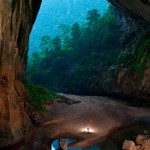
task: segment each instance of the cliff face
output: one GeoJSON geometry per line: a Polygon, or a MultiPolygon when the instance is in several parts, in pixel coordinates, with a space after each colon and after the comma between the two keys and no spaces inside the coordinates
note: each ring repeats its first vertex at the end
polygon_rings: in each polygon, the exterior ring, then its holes
{"type": "MultiPolygon", "coordinates": [[[[109,68],[105,74],[109,74],[104,82],[102,89],[108,93],[110,94],[136,98],[145,100],[149,101],[150,97],[150,30],[149,23],[148,19],[144,18],[144,16],[139,17],[139,15],[143,15],[145,14],[133,15],[137,17],[136,18],[130,15],[130,13],[135,9],[132,9],[133,2],[127,2],[126,7],[120,2],[120,4],[119,1],[110,1],[114,4],[118,6],[116,10],[118,19],[119,26],[120,24],[120,28],[123,32],[121,40],[122,44],[122,49],[121,49],[117,59],[118,59],[118,64],[113,65],[109,68]],[[130,4],[132,3],[132,5],[130,5],[131,12],[127,13],[119,9],[118,8],[118,7],[124,9],[130,4]],[[141,21],[141,17],[143,18],[141,21]]],[[[149,10],[149,16],[150,14],[150,5],[147,4],[149,3],[144,4],[141,1],[136,3],[142,3],[141,5],[138,5],[139,9],[143,9],[143,13],[144,12],[143,5],[146,5],[147,9],[145,10],[149,10]]]]}
{"type": "Polygon", "coordinates": [[[26,99],[26,95],[24,91],[22,82],[25,78],[25,69],[28,41],[30,30],[37,13],[41,0],[35,2],[30,0],[2,0],[0,3],[0,147],[2,147],[19,140],[22,138],[30,125],[30,122],[24,108],[24,102],[26,99]]]}
{"type": "Polygon", "coordinates": [[[125,12],[126,12],[132,16],[136,18],[137,18],[137,17],[142,19],[149,23],[150,23],[150,1],[148,0],[107,0],[111,3],[125,12]]]}

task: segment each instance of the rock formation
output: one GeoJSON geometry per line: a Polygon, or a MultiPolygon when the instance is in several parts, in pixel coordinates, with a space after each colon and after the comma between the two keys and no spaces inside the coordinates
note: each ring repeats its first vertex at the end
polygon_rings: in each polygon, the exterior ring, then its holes
{"type": "Polygon", "coordinates": [[[144,20],[149,23],[150,23],[150,1],[148,0],[107,0],[111,3],[120,9],[129,14],[131,14],[129,15],[136,18],[140,18],[144,20]]]}
{"type": "Polygon", "coordinates": [[[138,135],[136,139],[136,144],[132,141],[125,140],[122,147],[122,150],[150,150],[150,138],[149,140],[148,136],[138,135]]]}
{"type": "Polygon", "coordinates": [[[135,1],[127,0],[107,0],[111,3],[115,6],[116,6],[116,10],[118,21],[120,28],[123,32],[121,40],[122,46],[118,59],[120,59],[120,61],[117,65],[113,65],[106,71],[107,77],[102,88],[107,93],[114,95],[118,95],[123,96],[136,98],[140,99],[149,100],[150,94],[150,59],[149,55],[150,39],[150,1],[148,0],[133,0],[135,1]],[[144,35],[142,35],[142,32],[148,32],[144,35]],[[134,61],[134,63],[132,62],[130,61],[134,61]],[[139,54],[142,53],[143,51],[143,54],[139,54]]]}
{"type": "Polygon", "coordinates": [[[25,133],[30,125],[30,122],[24,108],[25,103],[26,99],[26,94],[25,94],[22,82],[25,78],[25,70],[28,42],[28,40],[32,25],[34,21],[40,5],[41,0],[31,1],[33,0],[1,0],[0,3],[0,147],[2,147],[22,139],[25,133]]]}

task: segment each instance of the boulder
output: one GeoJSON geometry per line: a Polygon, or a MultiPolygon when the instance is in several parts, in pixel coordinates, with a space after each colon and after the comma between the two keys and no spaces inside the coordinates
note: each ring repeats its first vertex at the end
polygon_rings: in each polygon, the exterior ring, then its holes
{"type": "Polygon", "coordinates": [[[137,150],[134,142],[132,141],[125,140],[122,147],[122,150],[137,150]]]}
{"type": "Polygon", "coordinates": [[[141,145],[143,144],[143,140],[146,138],[142,135],[138,135],[136,139],[136,144],[141,145]]]}

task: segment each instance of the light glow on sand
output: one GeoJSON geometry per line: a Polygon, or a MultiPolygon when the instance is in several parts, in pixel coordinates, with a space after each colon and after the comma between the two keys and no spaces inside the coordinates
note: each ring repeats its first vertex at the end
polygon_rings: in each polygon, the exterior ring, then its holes
{"type": "Polygon", "coordinates": [[[96,132],[93,128],[87,127],[86,128],[82,128],[81,131],[81,132],[90,133],[95,133],[96,132]]]}

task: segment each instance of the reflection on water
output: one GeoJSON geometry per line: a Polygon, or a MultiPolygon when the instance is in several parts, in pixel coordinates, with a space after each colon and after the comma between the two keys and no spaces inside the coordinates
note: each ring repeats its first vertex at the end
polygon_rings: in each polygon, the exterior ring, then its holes
{"type": "Polygon", "coordinates": [[[57,150],[59,147],[59,140],[55,140],[52,142],[51,149],[52,150],[57,150]]]}
{"type": "MultiPolygon", "coordinates": [[[[99,146],[97,145],[93,145],[85,148],[67,148],[67,150],[101,150],[99,146]]],[[[54,140],[51,146],[51,149],[53,150],[57,150],[59,147],[59,140],[57,139],[58,140],[54,140]]],[[[68,144],[71,143],[75,142],[75,140],[71,139],[64,139],[68,144]]]]}

